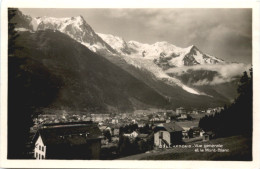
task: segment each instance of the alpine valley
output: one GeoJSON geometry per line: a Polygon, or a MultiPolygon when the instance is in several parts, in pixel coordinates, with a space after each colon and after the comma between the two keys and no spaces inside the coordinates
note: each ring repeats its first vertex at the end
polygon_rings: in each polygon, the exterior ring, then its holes
{"type": "MultiPolygon", "coordinates": [[[[45,93],[52,92],[52,103],[46,107],[57,109],[63,108],[91,112],[131,112],[137,109],[155,108],[172,109],[182,106],[188,108],[205,108],[222,106],[231,102],[237,95],[236,89],[238,84],[238,80],[243,71],[247,70],[247,66],[241,63],[228,63],[223,60],[205,53],[194,45],[189,46],[185,48],[181,48],[167,42],[157,42],[153,44],[146,44],[135,41],[126,41],[120,37],[95,32],[82,16],[64,18],[42,17],[33,18],[18,11],[17,15],[10,21],[17,24],[15,30],[19,33],[15,44],[21,50],[16,50],[15,58],[9,58],[10,63],[15,72],[10,72],[19,75],[20,80],[17,81],[19,85],[30,87],[32,94],[41,90],[42,96],[36,96],[43,100],[48,98],[45,93]]],[[[35,101],[37,98],[32,97],[31,100],[35,101]]]]}

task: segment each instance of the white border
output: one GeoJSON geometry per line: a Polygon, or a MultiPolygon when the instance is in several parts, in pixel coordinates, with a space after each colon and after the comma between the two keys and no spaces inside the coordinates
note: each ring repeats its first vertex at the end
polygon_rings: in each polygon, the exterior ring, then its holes
{"type": "Polygon", "coordinates": [[[67,0],[11,0],[3,0],[1,7],[1,58],[0,62],[1,72],[0,76],[1,80],[1,99],[0,106],[1,110],[0,119],[0,129],[1,133],[0,146],[0,167],[7,168],[7,167],[18,168],[81,168],[85,167],[90,168],[208,168],[248,168],[260,168],[259,158],[260,160],[259,149],[260,151],[259,141],[259,131],[260,125],[259,123],[260,117],[256,110],[260,110],[260,104],[257,104],[259,96],[259,88],[258,90],[260,79],[259,73],[260,65],[259,53],[260,45],[259,32],[260,28],[259,21],[260,17],[259,8],[260,1],[251,1],[231,0],[225,1],[221,0],[184,0],[180,1],[174,0],[97,0],[75,0],[71,1],[67,0]],[[253,103],[254,101],[253,151],[253,162],[232,162],[210,161],[131,161],[93,161],[74,160],[70,161],[62,160],[50,160],[46,161],[32,160],[6,160],[7,150],[7,7],[30,8],[36,7],[39,8],[253,8],[253,50],[254,96],[253,103]]]}

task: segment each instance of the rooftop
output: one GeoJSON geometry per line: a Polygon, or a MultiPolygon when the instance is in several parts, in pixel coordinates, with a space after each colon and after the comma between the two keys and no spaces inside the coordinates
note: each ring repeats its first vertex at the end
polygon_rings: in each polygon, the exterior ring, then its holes
{"type": "Polygon", "coordinates": [[[163,128],[165,130],[169,132],[183,131],[184,129],[178,125],[174,122],[170,122],[172,123],[164,123],[155,127],[155,130],[159,131],[160,130],[163,128]]]}
{"type": "Polygon", "coordinates": [[[86,144],[87,140],[100,138],[102,136],[101,132],[95,123],[79,123],[73,122],[75,123],[68,123],[50,124],[46,125],[49,127],[44,127],[38,130],[35,136],[34,137],[33,142],[35,142],[38,138],[40,135],[45,145],[53,145],[62,144],[71,145],[69,146],[77,145],[86,144]]]}

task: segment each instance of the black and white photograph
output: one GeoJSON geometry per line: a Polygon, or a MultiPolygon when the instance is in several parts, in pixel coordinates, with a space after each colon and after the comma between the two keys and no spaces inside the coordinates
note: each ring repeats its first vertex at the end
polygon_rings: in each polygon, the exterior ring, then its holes
{"type": "Polygon", "coordinates": [[[253,77],[255,77],[255,69],[253,59],[253,8],[86,8],[53,8],[8,6],[7,11],[7,65],[6,130],[6,160],[60,161],[67,160],[72,161],[76,160],[127,161],[135,160],[144,161],[176,161],[180,160],[197,161],[218,161],[253,162],[253,122],[254,116],[253,101],[253,77]]]}

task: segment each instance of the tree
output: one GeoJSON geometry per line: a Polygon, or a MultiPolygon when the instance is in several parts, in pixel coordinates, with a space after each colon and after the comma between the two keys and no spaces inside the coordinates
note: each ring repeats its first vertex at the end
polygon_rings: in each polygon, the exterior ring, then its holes
{"type": "Polygon", "coordinates": [[[8,158],[24,158],[26,150],[26,145],[27,139],[29,136],[29,129],[32,124],[32,121],[30,121],[30,115],[28,114],[29,110],[21,104],[23,104],[21,100],[17,100],[15,97],[15,89],[15,85],[16,81],[15,80],[15,76],[18,76],[15,73],[19,64],[18,62],[14,61],[15,59],[14,54],[15,56],[15,51],[17,48],[15,40],[17,39],[18,35],[16,31],[15,32],[15,27],[16,23],[11,22],[12,18],[17,14],[18,9],[14,8],[10,8],[8,11],[8,85],[9,83],[8,90],[8,158]],[[23,126],[20,126],[20,121],[24,122],[23,126]],[[22,112],[26,113],[23,115],[20,113],[22,112]],[[19,138],[19,141],[16,140],[19,138]]]}
{"type": "Polygon", "coordinates": [[[253,94],[253,90],[252,88],[253,82],[252,83],[253,78],[253,71],[254,70],[250,69],[250,76],[247,75],[249,74],[245,71],[240,79],[239,85],[237,89],[239,95],[232,104],[228,106],[224,106],[224,109],[219,113],[217,113],[213,116],[206,116],[200,119],[199,126],[200,127],[205,131],[213,131],[215,132],[217,136],[221,137],[222,136],[228,136],[232,135],[243,134],[252,135],[252,118],[253,120],[252,114],[253,114],[252,110],[253,104],[252,105],[253,94]]]}
{"type": "Polygon", "coordinates": [[[111,134],[109,130],[105,130],[103,134],[104,134],[104,135],[109,141],[110,143],[111,141],[111,137],[112,139],[111,134]]]}
{"type": "Polygon", "coordinates": [[[38,109],[44,107],[48,107],[53,101],[57,95],[60,86],[62,81],[55,76],[50,73],[47,69],[44,69],[44,65],[35,61],[35,60],[28,58],[25,51],[31,50],[24,47],[22,43],[18,43],[22,37],[15,30],[15,24],[12,19],[19,13],[18,9],[13,8],[9,8],[8,13],[8,142],[8,159],[21,159],[30,158],[28,155],[28,147],[31,141],[30,134],[30,128],[33,124],[32,118],[37,114],[33,113],[38,109]]]}
{"type": "Polygon", "coordinates": [[[119,141],[119,142],[118,146],[120,155],[124,156],[129,155],[131,154],[131,150],[130,148],[131,144],[130,141],[128,137],[120,136],[119,141]]]}
{"type": "Polygon", "coordinates": [[[17,32],[15,31],[15,27],[16,23],[14,23],[11,21],[17,14],[18,9],[16,8],[9,8],[8,13],[8,56],[12,56],[14,53],[16,48],[15,44],[15,40],[18,36],[17,32]]]}

